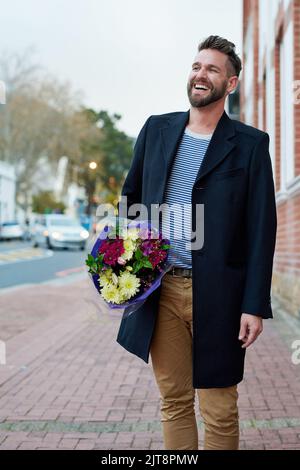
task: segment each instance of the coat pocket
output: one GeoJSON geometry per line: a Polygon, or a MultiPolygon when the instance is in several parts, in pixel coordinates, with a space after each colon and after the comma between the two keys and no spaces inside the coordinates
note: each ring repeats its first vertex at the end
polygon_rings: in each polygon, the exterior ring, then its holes
{"type": "Polygon", "coordinates": [[[214,180],[218,180],[227,178],[240,176],[244,174],[245,172],[244,168],[236,168],[232,169],[220,172],[216,172],[214,175],[214,180]]]}

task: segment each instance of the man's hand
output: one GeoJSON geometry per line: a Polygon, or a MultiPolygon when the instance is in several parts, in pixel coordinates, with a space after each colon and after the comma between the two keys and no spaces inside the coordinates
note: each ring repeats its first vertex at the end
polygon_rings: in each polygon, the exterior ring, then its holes
{"type": "Polygon", "coordinates": [[[250,346],[256,339],[263,330],[263,321],[261,317],[245,313],[243,313],[241,317],[239,337],[239,340],[243,341],[242,348],[246,348],[250,346]]]}

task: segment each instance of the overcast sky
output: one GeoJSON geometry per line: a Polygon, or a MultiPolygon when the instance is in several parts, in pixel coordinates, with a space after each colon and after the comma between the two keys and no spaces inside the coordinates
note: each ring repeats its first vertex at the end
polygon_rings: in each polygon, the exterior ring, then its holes
{"type": "Polygon", "coordinates": [[[234,42],[237,47],[237,52],[241,55],[242,19],[242,0],[59,0],[0,0],[1,29],[0,34],[0,50],[23,52],[27,48],[33,46],[36,52],[35,59],[60,80],[70,80],[75,90],[82,90],[85,104],[96,109],[105,109],[112,113],[116,112],[123,115],[119,127],[132,136],[136,136],[144,122],[149,115],[189,109],[186,91],[187,77],[200,40],[211,34],[221,35],[234,42]]]}

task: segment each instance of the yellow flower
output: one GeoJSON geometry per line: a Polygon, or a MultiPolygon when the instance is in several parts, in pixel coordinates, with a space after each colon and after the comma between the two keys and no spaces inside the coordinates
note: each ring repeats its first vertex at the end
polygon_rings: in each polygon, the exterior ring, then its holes
{"type": "Polygon", "coordinates": [[[140,279],[136,277],[136,275],[130,273],[125,271],[119,277],[119,284],[120,290],[122,294],[125,299],[129,299],[135,295],[139,290],[140,284],[140,279]]]}
{"type": "Polygon", "coordinates": [[[109,283],[110,283],[112,276],[113,272],[111,268],[107,269],[108,270],[103,271],[99,277],[99,283],[101,287],[103,287],[109,283]]]}
{"type": "Polygon", "coordinates": [[[120,304],[123,300],[122,296],[117,286],[113,285],[115,284],[108,283],[102,288],[101,293],[102,297],[108,302],[113,303],[120,304]]]}
{"type": "Polygon", "coordinates": [[[129,260],[132,258],[135,248],[135,244],[132,240],[128,239],[126,240],[124,240],[123,244],[125,251],[121,256],[124,260],[129,260]]]}
{"type": "Polygon", "coordinates": [[[129,228],[127,232],[127,237],[126,237],[127,239],[135,241],[136,240],[139,238],[139,229],[135,228],[129,228]]]}
{"type": "Polygon", "coordinates": [[[135,243],[130,239],[125,239],[127,240],[124,240],[123,244],[125,251],[133,251],[135,247],[135,243]]]}

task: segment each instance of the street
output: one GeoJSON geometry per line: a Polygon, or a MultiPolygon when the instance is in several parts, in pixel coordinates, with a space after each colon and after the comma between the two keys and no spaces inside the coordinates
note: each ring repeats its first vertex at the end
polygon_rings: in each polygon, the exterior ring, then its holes
{"type": "MultiPolygon", "coordinates": [[[[0,450],[27,449],[96,449],[140,449],[163,450],[159,395],[151,368],[141,360],[125,351],[116,341],[121,315],[112,315],[93,299],[94,288],[86,275],[85,252],[66,250],[49,250],[45,247],[33,248],[30,242],[0,242],[0,346],[2,343],[2,359],[0,370],[0,450]]],[[[292,344],[300,335],[299,323],[286,312],[274,298],[274,320],[265,322],[263,334],[247,354],[245,378],[239,386],[240,434],[240,450],[300,449],[300,417],[299,366],[292,362],[292,344]]],[[[203,448],[204,436],[203,423],[196,405],[196,417],[199,429],[199,447],[203,448]]],[[[93,239],[85,251],[90,251],[93,239]]]]}
{"type": "MultiPolygon", "coordinates": [[[[50,449],[121,450],[163,450],[159,394],[150,365],[124,350],[116,341],[120,318],[101,311],[87,300],[90,294],[90,280],[69,276],[59,281],[4,290],[0,298],[0,323],[1,339],[6,348],[6,355],[0,366],[0,450],[50,449]]],[[[274,301],[274,320],[265,322],[264,332],[247,353],[245,379],[239,386],[240,434],[240,449],[252,450],[289,449],[300,449],[300,368],[291,361],[291,344],[300,334],[299,324],[274,301]]],[[[197,403],[196,416],[199,428],[199,447],[203,447],[204,434],[203,425],[197,403]]],[[[47,260],[61,259],[68,253],[57,253],[47,260]]],[[[13,265],[20,267],[29,264],[20,262],[13,265]]],[[[31,261],[32,266],[43,261],[31,261]]]]}
{"type": "Polygon", "coordinates": [[[33,248],[32,242],[16,241],[5,242],[1,240],[0,245],[0,289],[23,284],[39,283],[76,273],[85,271],[85,259],[88,251],[89,243],[85,251],[80,251],[76,248],[73,250],[67,249],[49,250],[45,247],[33,248]]]}

